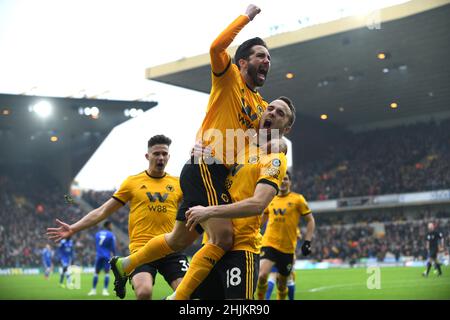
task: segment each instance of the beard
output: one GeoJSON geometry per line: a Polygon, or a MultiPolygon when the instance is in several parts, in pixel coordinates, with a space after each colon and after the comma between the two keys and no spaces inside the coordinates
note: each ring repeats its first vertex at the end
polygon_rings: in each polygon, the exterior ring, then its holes
{"type": "Polygon", "coordinates": [[[258,73],[257,69],[255,65],[249,63],[247,71],[247,75],[248,74],[255,85],[257,87],[262,87],[264,84],[265,83],[265,79],[263,80],[258,78],[258,73]]]}

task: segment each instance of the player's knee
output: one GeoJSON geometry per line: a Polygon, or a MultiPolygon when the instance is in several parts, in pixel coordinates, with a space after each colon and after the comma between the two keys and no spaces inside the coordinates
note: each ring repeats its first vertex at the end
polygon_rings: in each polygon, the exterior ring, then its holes
{"type": "Polygon", "coordinates": [[[288,277],[280,274],[277,278],[277,281],[276,281],[278,289],[282,291],[286,289],[287,285],[287,283],[288,277]]]}
{"type": "Polygon", "coordinates": [[[259,274],[258,279],[259,282],[264,283],[268,281],[268,277],[269,273],[264,271],[265,270],[260,270],[259,274]]]}
{"type": "Polygon", "coordinates": [[[185,236],[179,234],[173,233],[172,234],[166,238],[166,239],[168,246],[173,250],[177,252],[183,250],[188,247],[191,243],[189,241],[185,236]]]}
{"type": "Polygon", "coordinates": [[[152,289],[146,286],[142,286],[135,289],[135,292],[137,300],[150,300],[152,297],[152,289]]]}
{"type": "Polygon", "coordinates": [[[225,251],[226,251],[230,250],[233,246],[233,239],[234,235],[232,229],[225,228],[219,232],[215,233],[213,237],[212,235],[210,239],[211,243],[221,248],[225,251]]]}

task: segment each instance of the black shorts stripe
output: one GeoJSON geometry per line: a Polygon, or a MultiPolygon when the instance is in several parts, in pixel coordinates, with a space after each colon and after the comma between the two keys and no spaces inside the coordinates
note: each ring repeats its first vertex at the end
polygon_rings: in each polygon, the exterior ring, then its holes
{"type": "Polygon", "coordinates": [[[206,180],[204,171],[202,165],[203,164],[199,164],[199,168],[201,177],[206,191],[208,203],[208,205],[211,205],[212,201],[210,194],[209,187],[209,186],[206,180]]]}
{"type": "Polygon", "coordinates": [[[249,263],[248,252],[245,252],[246,268],[246,284],[245,288],[246,288],[245,294],[245,298],[248,299],[248,295],[249,281],[249,263]]]}
{"type": "Polygon", "coordinates": [[[210,182],[206,173],[206,169],[204,165],[203,164],[199,164],[199,167],[200,171],[204,186],[206,190],[208,201],[208,205],[214,205],[213,193],[212,190],[213,188],[210,182]]]}
{"type": "Polygon", "coordinates": [[[249,300],[253,299],[253,280],[254,266],[253,255],[251,252],[245,251],[246,257],[246,299],[250,299],[249,300]]]}
{"type": "Polygon", "coordinates": [[[255,280],[254,275],[255,277],[255,273],[254,266],[255,268],[255,263],[254,259],[255,255],[251,253],[251,262],[252,260],[251,269],[251,274],[252,280],[251,284],[250,299],[252,300],[254,299],[255,285],[255,280]]]}
{"type": "Polygon", "coordinates": [[[206,173],[207,173],[208,180],[211,186],[212,192],[213,190],[213,195],[214,205],[218,205],[218,199],[216,191],[214,187],[214,185],[212,181],[211,174],[207,165],[204,165],[206,173]]]}
{"type": "Polygon", "coordinates": [[[204,182],[206,190],[208,195],[208,199],[209,205],[217,205],[218,203],[217,197],[211,177],[210,173],[206,164],[200,164],[200,167],[202,178],[204,182]]]}

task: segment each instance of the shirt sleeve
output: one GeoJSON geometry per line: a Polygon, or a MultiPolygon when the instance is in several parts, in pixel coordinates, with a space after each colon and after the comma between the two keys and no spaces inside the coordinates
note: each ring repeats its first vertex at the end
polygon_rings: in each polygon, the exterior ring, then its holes
{"type": "Polygon", "coordinates": [[[275,188],[278,194],[281,183],[286,173],[287,167],[287,159],[284,153],[273,153],[271,154],[262,156],[259,162],[260,164],[260,174],[257,183],[265,183],[271,185],[275,188]]]}
{"type": "Polygon", "coordinates": [[[225,73],[228,69],[231,63],[231,58],[226,50],[230,45],[234,39],[244,26],[250,22],[249,18],[245,15],[241,15],[236,19],[215,39],[210,48],[210,53],[211,65],[212,71],[215,76],[220,76],[225,73]]]}
{"type": "Polygon", "coordinates": [[[128,177],[122,184],[119,189],[113,194],[112,198],[120,202],[124,205],[131,199],[132,195],[132,190],[130,181],[130,177],[128,177]]]}
{"type": "Polygon", "coordinates": [[[311,213],[311,209],[310,209],[306,200],[304,197],[305,196],[300,195],[299,200],[299,209],[302,216],[305,215],[309,214],[311,213]]]}

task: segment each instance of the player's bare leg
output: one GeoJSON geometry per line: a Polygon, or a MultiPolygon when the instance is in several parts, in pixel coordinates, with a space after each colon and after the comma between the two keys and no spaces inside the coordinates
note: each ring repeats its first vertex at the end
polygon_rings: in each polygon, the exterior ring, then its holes
{"type": "Polygon", "coordinates": [[[226,252],[232,248],[233,244],[233,228],[231,220],[215,218],[207,220],[202,226],[207,233],[209,238],[207,243],[199,250],[195,254],[192,258],[189,268],[181,283],[178,287],[174,295],[170,297],[178,300],[188,300],[192,294],[202,281],[206,278],[217,261],[219,261],[226,252]]]}
{"type": "Polygon", "coordinates": [[[151,300],[152,298],[153,284],[153,278],[151,274],[146,272],[142,272],[134,275],[131,281],[133,285],[137,301],[138,300],[151,300]]]}
{"type": "Polygon", "coordinates": [[[176,221],[174,228],[170,233],[160,235],[147,242],[147,244],[136,252],[124,258],[118,257],[113,257],[110,262],[115,279],[114,284],[114,290],[116,291],[116,295],[122,298],[125,297],[125,288],[127,276],[138,266],[147,263],[160,259],[171,253],[183,250],[190,245],[197,239],[199,235],[197,231],[189,231],[186,227],[184,222],[176,221]]]}
{"type": "Polygon", "coordinates": [[[287,276],[284,276],[280,274],[278,274],[276,283],[277,285],[277,300],[285,300],[287,296],[288,292],[287,284],[288,278],[287,276]]]}
{"type": "Polygon", "coordinates": [[[260,262],[260,269],[258,278],[257,291],[257,299],[260,300],[264,300],[268,285],[268,277],[271,271],[271,270],[275,263],[272,261],[268,259],[262,259],[260,262]]]}

